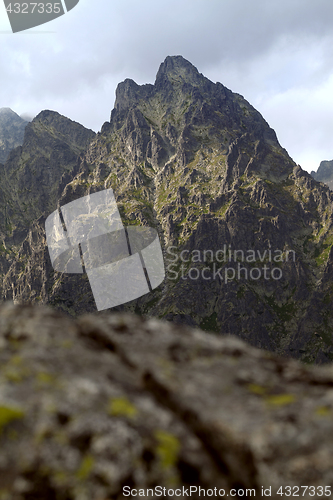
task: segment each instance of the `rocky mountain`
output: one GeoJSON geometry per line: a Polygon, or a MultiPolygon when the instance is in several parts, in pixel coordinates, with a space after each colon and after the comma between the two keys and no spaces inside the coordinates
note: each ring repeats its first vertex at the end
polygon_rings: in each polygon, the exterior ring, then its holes
{"type": "Polygon", "coordinates": [[[331,188],[329,189],[333,189],[333,160],[329,161],[322,161],[317,171],[318,172],[312,171],[311,174],[315,180],[322,182],[326,184],[331,188]]]}
{"type": "Polygon", "coordinates": [[[124,225],[148,225],[158,230],[165,258],[166,277],[162,285],[152,292],[119,308],[224,334],[236,335],[255,346],[309,362],[324,363],[332,360],[333,256],[333,193],[294,163],[262,116],[241,96],[206,78],[190,63],[180,56],[166,58],[159,68],[155,83],[140,86],[128,79],[118,85],[115,104],[110,119],[97,135],[53,112],[44,111],[27,126],[23,145],[12,153],[1,172],[5,181],[1,189],[0,215],[2,244],[0,258],[3,298],[21,302],[49,304],[71,315],[95,311],[96,307],[86,275],[63,274],[53,271],[45,243],[45,219],[56,208],[90,193],[112,187],[124,225]]]}
{"type": "Polygon", "coordinates": [[[332,368],[306,367],[295,360],[287,360],[249,346],[235,337],[221,337],[154,319],[146,320],[134,315],[102,313],[84,316],[75,321],[47,307],[16,306],[9,303],[0,308],[0,421],[1,443],[0,481],[2,498],[13,500],[42,500],[121,499],[133,496],[199,498],[206,496],[243,498],[263,496],[262,487],[271,499],[279,499],[293,491],[306,500],[319,496],[329,496],[333,485],[332,448],[333,425],[332,368]],[[146,491],[157,487],[154,495],[146,491]]]}
{"type": "Polygon", "coordinates": [[[26,126],[28,122],[23,119],[9,108],[0,108],[0,163],[4,163],[7,159],[11,151],[18,146],[22,145],[24,136],[24,131],[26,126]]]}

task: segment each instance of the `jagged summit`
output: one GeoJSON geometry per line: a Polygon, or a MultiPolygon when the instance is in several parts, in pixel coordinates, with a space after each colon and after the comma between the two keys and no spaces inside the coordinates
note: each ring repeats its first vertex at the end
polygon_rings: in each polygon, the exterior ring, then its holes
{"type": "Polygon", "coordinates": [[[140,100],[147,98],[153,89],[153,85],[149,84],[140,86],[134,80],[127,78],[123,82],[119,83],[116,89],[116,98],[114,108],[112,111],[110,120],[111,122],[115,111],[121,112],[138,104],[140,100]]]}
{"type": "Polygon", "coordinates": [[[196,67],[180,55],[175,56],[167,56],[164,62],[161,64],[157,74],[155,82],[155,86],[163,85],[167,81],[174,83],[188,83],[192,84],[197,85],[203,82],[203,80],[208,80],[201,74],[200,74],[196,67]]]}
{"type": "MultiPolygon", "coordinates": [[[[128,78],[118,84],[116,91],[116,101],[111,116],[111,122],[115,117],[115,111],[121,112],[134,107],[147,100],[159,93],[162,93],[165,100],[172,100],[172,94],[186,92],[190,92],[195,88],[199,87],[202,94],[213,93],[216,85],[200,73],[194,65],[178,54],[177,56],[167,56],[165,60],[160,66],[156,76],[155,83],[153,84],[138,85],[134,80],[128,78]]],[[[217,86],[220,92],[229,92],[222,84],[218,83],[217,86]]]]}
{"type": "MultiPolygon", "coordinates": [[[[220,83],[214,83],[200,73],[195,66],[181,56],[168,56],[160,66],[154,84],[139,85],[131,79],[127,79],[119,84],[116,90],[116,99],[109,123],[103,124],[102,133],[119,130],[124,127],[127,132],[138,126],[141,134],[146,136],[144,148],[150,143],[150,130],[152,126],[158,146],[159,153],[155,156],[159,165],[169,156],[176,152],[185,162],[192,158],[200,144],[203,136],[207,136],[206,143],[222,144],[226,153],[236,137],[240,137],[246,133],[250,135],[252,142],[262,140],[280,147],[275,133],[257,110],[252,107],[243,97],[233,92],[220,83]]],[[[144,155],[142,150],[138,156],[138,148],[131,148],[134,153],[133,164],[142,161],[144,155]]]]}
{"type": "Polygon", "coordinates": [[[177,56],[167,56],[164,62],[161,64],[157,73],[154,85],[150,84],[143,85],[139,85],[133,80],[129,78],[118,84],[116,91],[115,109],[121,110],[137,104],[140,99],[143,99],[148,97],[155,91],[161,90],[161,88],[166,87],[168,83],[187,83],[193,85],[199,85],[205,82],[209,82],[209,80],[199,73],[199,72],[195,66],[178,54],[177,56]]]}

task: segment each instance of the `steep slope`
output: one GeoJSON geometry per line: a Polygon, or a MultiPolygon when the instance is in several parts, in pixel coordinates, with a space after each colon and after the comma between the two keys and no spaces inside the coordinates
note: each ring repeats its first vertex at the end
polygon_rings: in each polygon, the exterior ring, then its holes
{"type": "Polygon", "coordinates": [[[18,146],[22,145],[23,141],[24,133],[25,128],[28,122],[19,116],[9,108],[0,108],[0,163],[4,163],[7,159],[11,151],[18,146]]]}
{"type": "Polygon", "coordinates": [[[326,184],[331,188],[329,189],[333,189],[333,160],[329,161],[322,161],[317,171],[318,172],[312,171],[311,174],[315,180],[322,182],[326,184]]]}
{"type": "MultiPolygon", "coordinates": [[[[332,282],[333,244],[332,193],[295,164],[279,143],[274,132],[260,114],[241,96],[232,92],[219,83],[214,84],[198,72],[196,68],[180,56],[166,58],[159,70],[154,84],[140,86],[128,78],[117,87],[115,105],[110,119],[91,143],[60,197],[60,205],[108,187],[113,188],[124,223],[149,225],[158,228],[165,255],[166,279],[156,291],[122,307],[138,312],[226,334],[238,335],[253,345],[310,362],[326,362],[332,359],[332,282]]],[[[45,247],[43,218],[30,226],[30,233],[4,279],[3,295],[18,301],[36,300],[53,305],[72,314],[95,310],[94,301],[86,277],[52,272],[45,247]],[[36,262],[41,268],[36,274],[36,262]]]]}

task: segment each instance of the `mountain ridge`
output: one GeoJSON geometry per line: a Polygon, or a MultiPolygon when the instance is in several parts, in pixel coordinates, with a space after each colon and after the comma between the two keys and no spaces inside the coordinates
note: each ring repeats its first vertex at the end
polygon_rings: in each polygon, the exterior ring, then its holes
{"type": "MultiPolygon", "coordinates": [[[[331,309],[333,305],[333,291],[331,286],[333,229],[332,207],[333,194],[298,166],[279,143],[275,133],[257,110],[242,97],[218,83],[211,82],[180,56],[169,56],[159,68],[155,83],[141,86],[128,78],[117,86],[115,105],[109,118],[96,136],[84,131],[86,141],[79,152],[57,137],[59,148],[72,149],[66,170],[55,170],[58,181],[49,178],[53,202],[48,204],[50,212],[36,211],[28,232],[11,254],[4,255],[3,296],[19,302],[31,301],[50,304],[72,315],[94,311],[94,301],[86,276],[64,275],[52,271],[45,243],[44,221],[51,211],[84,195],[108,188],[113,189],[124,225],[150,225],[158,230],[164,253],[167,275],[163,284],[150,294],[118,308],[239,337],[253,345],[308,362],[324,363],[333,360],[331,309]],[[183,262],[179,256],[210,250],[214,255],[225,246],[232,251],[237,250],[245,255],[248,250],[268,256],[267,250],[279,251],[282,260],[220,262],[183,262]],[[228,279],[239,266],[245,269],[233,279],[228,279]],[[178,258],[175,264],[169,251],[172,246],[178,258]],[[269,269],[269,279],[264,278],[263,265],[269,269]],[[253,267],[261,272],[260,280],[256,278],[253,267]],[[285,260],[286,254],[295,256],[294,260],[285,260]]],[[[8,234],[3,229],[3,245],[7,248],[8,234]]],[[[32,162],[27,160],[27,172],[32,172],[32,162]]],[[[17,149],[16,165],[23,153],[17,149]]],[[[61,161],[61,154],[57,153],[55,161],[61,161]]],[[[48,135],[53,134],[47,124],[48,135]]]]}
{"type": "Polygon", "coordinates": [[[325,160],[320,163],[317,172],[313,171],[311,173],[312,177],[316,180],[324,183],[330,187],[330,189],[333,189],[333,160],[329,161],[325,160]]]}

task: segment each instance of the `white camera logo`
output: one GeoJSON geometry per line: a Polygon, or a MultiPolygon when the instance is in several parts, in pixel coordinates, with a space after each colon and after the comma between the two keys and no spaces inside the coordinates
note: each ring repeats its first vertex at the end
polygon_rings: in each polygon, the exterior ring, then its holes
{"type": "Polygon", "coordinates": [[[117,207],[112,188],[86,196],[67,204],[54,212],[47,218],[45,224],[47,244],[53,268],[57,271],[67,273],[87,273],[97,308],[101,310],[114,307],[140,297],[157,287],[163,281],[165,274],[163,256],[158,235],[156,230],[145,226],[124,227],[117,207]]]}

